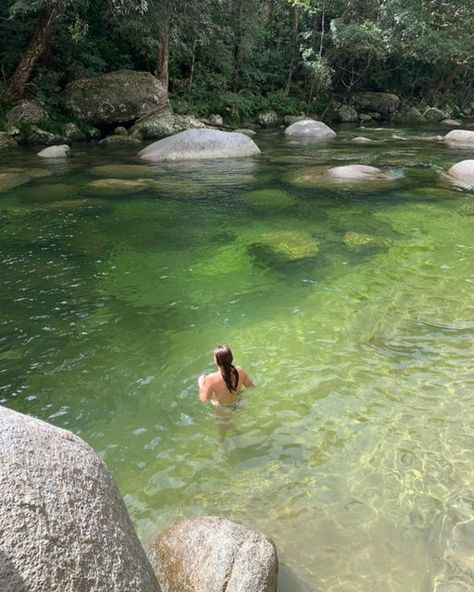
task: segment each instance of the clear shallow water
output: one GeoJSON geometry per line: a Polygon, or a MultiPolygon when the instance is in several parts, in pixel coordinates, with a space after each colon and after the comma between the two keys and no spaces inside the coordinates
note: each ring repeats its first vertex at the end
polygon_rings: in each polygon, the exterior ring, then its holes
{"type": "Polygon", "coordinates": [[[474,305],[474,238],[473,195],[444,186],[437,177],[453,163],[474,156],[472,151],[451,150],[418,130],[365,130],[361,132],[382,142],[364,147],[347,142],[362,130],[347,130],[334,143],[316,146],[288,143],[278,131],[256,137],[263,152],[260,160],[150,167],[139,162],[132,152],[79,146],[66,164],[42,163],[30,152],[2,157],[2,171],[9,170],[13,187],[0,193],[0,236],[2,292],[0,400],[3,404],[76,431],[101,454],[116,477],[142,539],[186,516],[213,513],[237,519],[273,536],[283,564],[281,591],[458,591],[474,589],[473,405],[474,305]],[[197,400],[196,376],[211,369],[211,350],[221,341],[231,345],[238,363],[245,366],[259,386],[245,394],[246,407],[239,411],[222,445],[211,411],[197,400]],[[304,188],[293,184],[295,175],[311,166],[328,166],[352,162],[388,167],[398,180],[385,187],[353,189],[341,187],[304,188]],[[97,179],[141,180],[134,190],[104,189],[97,179]],[[359,246],[351,245],[347,232],[369,235],[372,242],[359,246]],[[248,193],[264,189],[279,190],[258,199],[248,193]],[[283,248],[276,238],[289,232],[283,248]],[[31,167],[49,170],[49,176],[32,171],[31,167]]]}

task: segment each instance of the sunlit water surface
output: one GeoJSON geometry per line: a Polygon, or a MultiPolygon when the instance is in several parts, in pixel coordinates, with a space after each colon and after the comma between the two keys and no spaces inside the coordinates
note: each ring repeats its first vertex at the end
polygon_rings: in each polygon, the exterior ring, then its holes
{"type": "Polygon", "coordinates": [[[348,129],[333,143],[315,146],[286,142],[280,130],[256,136],[263,153],[260,159],[152,167],[139,162],[133,150],[78,146],[67,163],[42,162],[32,151],[2,156],[0,172],[10,173],[0,195],[0,237],[2,288],[0,403],[77,432],[99,452],[113,471],[142,540],[184,517],[212,513],[241,521],[272,536],[281,556],[281,592],[461,591],[474,589],[473,406],[474,368],[474,196],[442,184],[438,175],[456,161],[474,157],[474,151],[451,151],[428,132],[394,129],[363,131],[381,143],[361,147],[348,141],[361,131],[348,129]],[[211,410],[197,400],[197,376],[212,369],[211,351],[217,343],[228,343],[259,386],[245,394],[245,407],[237,413],[222,443],[211,410]],[[397,179],[385,187],[301,187],[293,182],[305,168],[361,162],[387,168],[397,179]],[[133,187],[108,187],[94,181],[111,178],[140,181],[133,187]],[[288,250],[271,244],[281,236],[289,243],[288,250]],[[249,191],[272,190],[268,194],[249,195],[249,191]],[[349,239],[366,235],[357,245],[349,239]]]}

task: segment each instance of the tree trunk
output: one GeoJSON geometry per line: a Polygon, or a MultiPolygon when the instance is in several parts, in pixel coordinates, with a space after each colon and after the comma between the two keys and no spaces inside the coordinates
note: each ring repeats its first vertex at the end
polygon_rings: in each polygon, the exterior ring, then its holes
{"type": "Polygon", "coordinates": [[[294,5],[292,11],[293,15],[292,22],[292,28],[291,53],[287,82],[284,93],[285,97],[289,95],[291,89],[291,85],[294,72],[296,65],[296,61],[298,49],[299,16],[298,6],[294,5]]]}
{"type": "Polygon", "coordinates": [[[192,56],[190,68],[190,74],[188,84],[188,93],[191,93],[193,84],[194,78],[196,59],[196,53],[197,43],[196,39],[193,43],[192,54],[192,56]]]}
{"type": "Polygon", "coordinates": [[[161,30],[158,38],[157,53],[157,62],[155,74],[168,92],[169,86],[169,64],[170,44],[171,22],[171,15],[172,11],[171,4],[171,0],[162,0],[162,19],[161,30]]]}
{"type": "Polygon", "coordinates": [[[43,55],[54,32],[56,24],[64,14],[64,5],[62,0],[56,3],[52,8],[44,9],[40,12],[35,32],[22,58],[15,71],[9,80],[1,96],[2,102],[11,102],[23,96],[26,85],[31,75],[36,62],[43,55]]]}
{"type": "Polygon", "coordinates": [[[244,19],[244,0],[237,0],[237,17],[234,47],[234,77],[233,90],[236,94],[240,89],[241,83],[241,74],[243,62],[243,49],[242,47],[244,35],[243,29],[244,25],[243,21],[244,19]]]}

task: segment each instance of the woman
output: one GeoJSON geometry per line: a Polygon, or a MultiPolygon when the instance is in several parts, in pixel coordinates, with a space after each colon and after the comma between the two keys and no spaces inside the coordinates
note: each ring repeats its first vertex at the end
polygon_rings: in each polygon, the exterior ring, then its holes
{"type": "Polygon", "coordinates": [[[199,397],[202,402],[209,402],[216,407],[231,411],[237,409],[240,399],[240,392],[243,387],[249,388],[255,386],[243,368],[234,366],[232,351],[226,346],[218,345],[214,352],[214,362],[218,365],[219,371],[206,375],[201,375],[198,380],[199,388],[199,397]]]}

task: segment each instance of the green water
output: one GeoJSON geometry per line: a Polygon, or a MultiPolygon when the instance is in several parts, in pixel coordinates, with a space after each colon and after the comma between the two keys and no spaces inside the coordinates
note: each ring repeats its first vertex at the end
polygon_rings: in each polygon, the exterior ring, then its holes
{"type": "Polygon", "coordinates": [[[287,142],[279,130],[256,136],[263,155],[257,160],[158,166],[142,165],[131,150],[79,146],[67,163],[43,162],[28,151],[1,157],[4,191],[0,193],[1,328],[0,339],[0,403],[77,432],[102,455],[116,478],[142,539],[185,517],[213,512],[265,531],[276,541],[282,566],[281,592],[461,591],[474,589],[473,404],[474,370],[474,196],[441,184],[438,174],[457,161],[474,157],[474,151],[450,150],[429,133],[412,130],[363,130],[381,143],[365,146],[348,143],[360,130],[347,129],[333,143],[313,146],[287,142]],[[211,351],[217,343],[227,343],[258,386],[245,394],[245,408],[237,413],[222,444],[211,410],[197,400],[197,375],[212,370],[211,351]],[[340,186],[302,187],[293,181],[308,168],[359,162],[384,167],[397,179],[377,188],[340,186]],[[140,180],[125,187],[95,181],[109,178],[140,180]]]}

